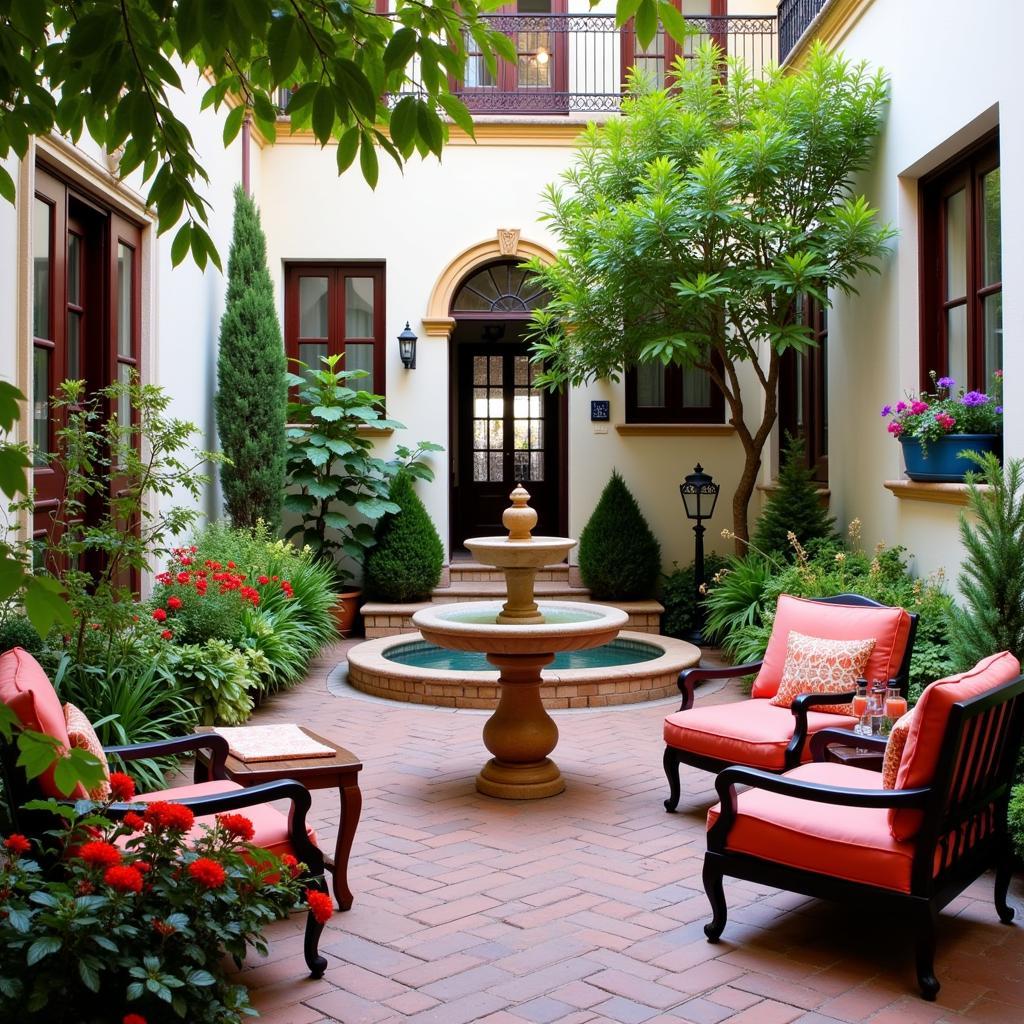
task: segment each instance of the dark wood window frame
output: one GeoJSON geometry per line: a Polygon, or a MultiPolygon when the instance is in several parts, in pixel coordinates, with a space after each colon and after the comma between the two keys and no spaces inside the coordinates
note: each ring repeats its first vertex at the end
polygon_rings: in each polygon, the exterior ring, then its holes
{"type": "Polygon", "coordinates": [[[789,348],[781,358],[779,385],[779,419],[780,435],[788,433],[804,438],[807,467],[813,471],[816,482],[828,484],[828,402],[827,377],[828,310],[816,301],[805,297],[802,307],[804,322],[809,325],[815,345],[802,352],[789,348]]]}
{"type": "Polygon", "coordinates": [[[626,393],[626,423],[647,424],[723,424],[725,420],[725,403],[724,396],[718,386],[712,381],[710,385],[710,404],[706,406],[685,405],[683,399],[683,368],[677,365],[671,364],[665,367],[665,400],[663,406],[640,406],[638,400],[637,373],[635,369],[627,370],[625,375],[626,393]]]}
{"type": "MultiPolygon", "coordinates": [[[[626,86],[626,74],[636,63],[638,59],[658,59],[653,55],[639,52],[635,32],[634,19],[630,18],[620,30],[620,66],[622,70],[622,85],[626,86]]],[[[666,75],[676,58],[685,52],[681,45],[659,26],[658,33],[664,40],[663,52],[664,71],[666,75]]],[[[711,0],[709,12],[705,15],[691,14],[694,18],[709,17],[726,17],[728,13],[728,0],[711,0]]],[[[724,52],[728,53],[727,35],[723,25],[722,31],[714,33],[710,36],[724,52]]],[[[686,16],[686,0],[671,0],[674,7],[686,16]]]]}
{"type": "MultiPolygon", "coordinates": [[[[373,391],[386,396],[386,264],[382,261],[346,261],[342,262],[288,262],[285,267],[285,347],[288,360],[299,359],[299,344],[326,342],[328,355],[343,354],[347,344],[373,344],[373,391]],[[304,338],[299,335],[299,281],[304,277],[326,277],[328,281],[328,338],[304,338]],[[345,279],[368,277],[374,280],[373,337],[345,336],[345,279]]],[[[344,359],[340,369],[346,369],[344,359]]]]}
{"type": "Polygon", "coordinates": [[[920,181],[920,326],[921,388],[931,388],[929,372],[933,370],[940,376],[949,375],[947,310],[966,305],[967,381],[957,381],[962,386],[984,390],[988,385],[985,368],[984,303],[988,296],[1002,292],[1002,280],[985,285],[983,269],[983,226],[984,220],[982,177],[1000,166],[998,128],[920,181]],[[947,270],[946,233],[946,200],[962,189],[966,189],[966,285],[964,298],[946,299],[947,270]]]}

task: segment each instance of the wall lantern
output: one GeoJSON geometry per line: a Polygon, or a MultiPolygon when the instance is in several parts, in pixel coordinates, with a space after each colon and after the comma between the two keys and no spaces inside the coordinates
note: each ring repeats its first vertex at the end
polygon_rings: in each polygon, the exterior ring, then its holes
{"type": "Polygon", "coordinates": [[[535,57],[536,63],[543,68],[549,62],[550,54],[548,50],[542,45],[538,47],[535,57]]]}
{"type": "Polygon", "coordinates": [[[414,369],[416,366],[416,350],[417,336],[411,331],[409,321],[407,321],[404,330],[399,334],[397,339],[399,344],[400,357],[406,369],[414,369]]]}
{"type": "Polygon", "coordinates": [[[687,639],[698,645],[703,642],[702,634],[705,614],[703,602],[704,590],[706,582],[705,575],[703,537],[705,530],[703,520],[710,518],[713,514],[720,488],[698,462],[692,474],[688,474],[679,488],[688,519],[695,520],[695,558],[694,567],[696,628],[687,639]]]}

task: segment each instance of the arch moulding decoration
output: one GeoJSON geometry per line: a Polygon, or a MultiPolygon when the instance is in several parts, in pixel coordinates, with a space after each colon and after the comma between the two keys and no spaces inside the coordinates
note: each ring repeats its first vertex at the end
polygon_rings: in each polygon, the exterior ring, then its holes
{"type": "Polygon", "coordinates": [[[546,247],[528,240],[518,239],[513,252],[509,254],[507,237],[503,240],[506,230],[500,228],[494,238],[477,244],[465,250],[449,263],[437,279],[429,299],[426,313],[422,320],[423,329],[428,337],[449,339],[456,321],[450,314],[451,303],[460,284],[477,269],[495,260],[506,259],[511,255],[524,259],[536,257],[548,264],[555,262],[555,254],[546,247]]]}

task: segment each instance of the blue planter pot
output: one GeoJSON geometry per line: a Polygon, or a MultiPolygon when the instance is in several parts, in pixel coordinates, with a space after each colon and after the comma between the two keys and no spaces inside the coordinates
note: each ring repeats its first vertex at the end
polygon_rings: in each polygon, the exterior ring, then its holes
{"type": "Polygon", "coordinates": [[[992,452],[1001,453],[1001,436],[993,434],[947,434],[936,441],[928,442],[926,455],[919,441],[912,438],[901,438],[907,475],[911,480],[921,482],[963,482],[965,472],[979,469],[974,462],[960,456],[960,452],[967,450],[979,453],[992,452]]]}

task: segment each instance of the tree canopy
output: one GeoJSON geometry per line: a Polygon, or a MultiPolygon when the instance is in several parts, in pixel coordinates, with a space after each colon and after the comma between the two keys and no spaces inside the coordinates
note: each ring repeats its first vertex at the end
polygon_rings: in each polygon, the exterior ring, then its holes
{"type": "Polygon", "coordinates": [[[624,102],[623,117],[586,130],[574,165],[546,193],[546,216],[562,247],[558,259],[549,267],[535,259],[530,266],[553,296],[549,305],[533,314],[534,355],[545,364],[544,384],[578,386],[601,377],[617,380],[626,368],[655,360],[703,369],[722,391],[744,454],[744,468],[733,502],[733,529],[741,543],[747,539],[747,508],[776,415],[780,356],[791,347],[801,351],[814,342],[798,314],[803,295],[827,304],[829,290],[853,291],[856,275],[877,270],[893,230],[879,225],[866,199],[854,192],[855,174],[867,167],[888,101],[886,75],[815,47],[803,68],[791,74],[769,68],[756,80],[745,66],[708,43],[689,61],[677,60],[671,89],[649,92],[634,78],[634,96],[624,102]],[[746,408],[739,366],[749,362],[761,393],[758,407],[746,408]]]}

